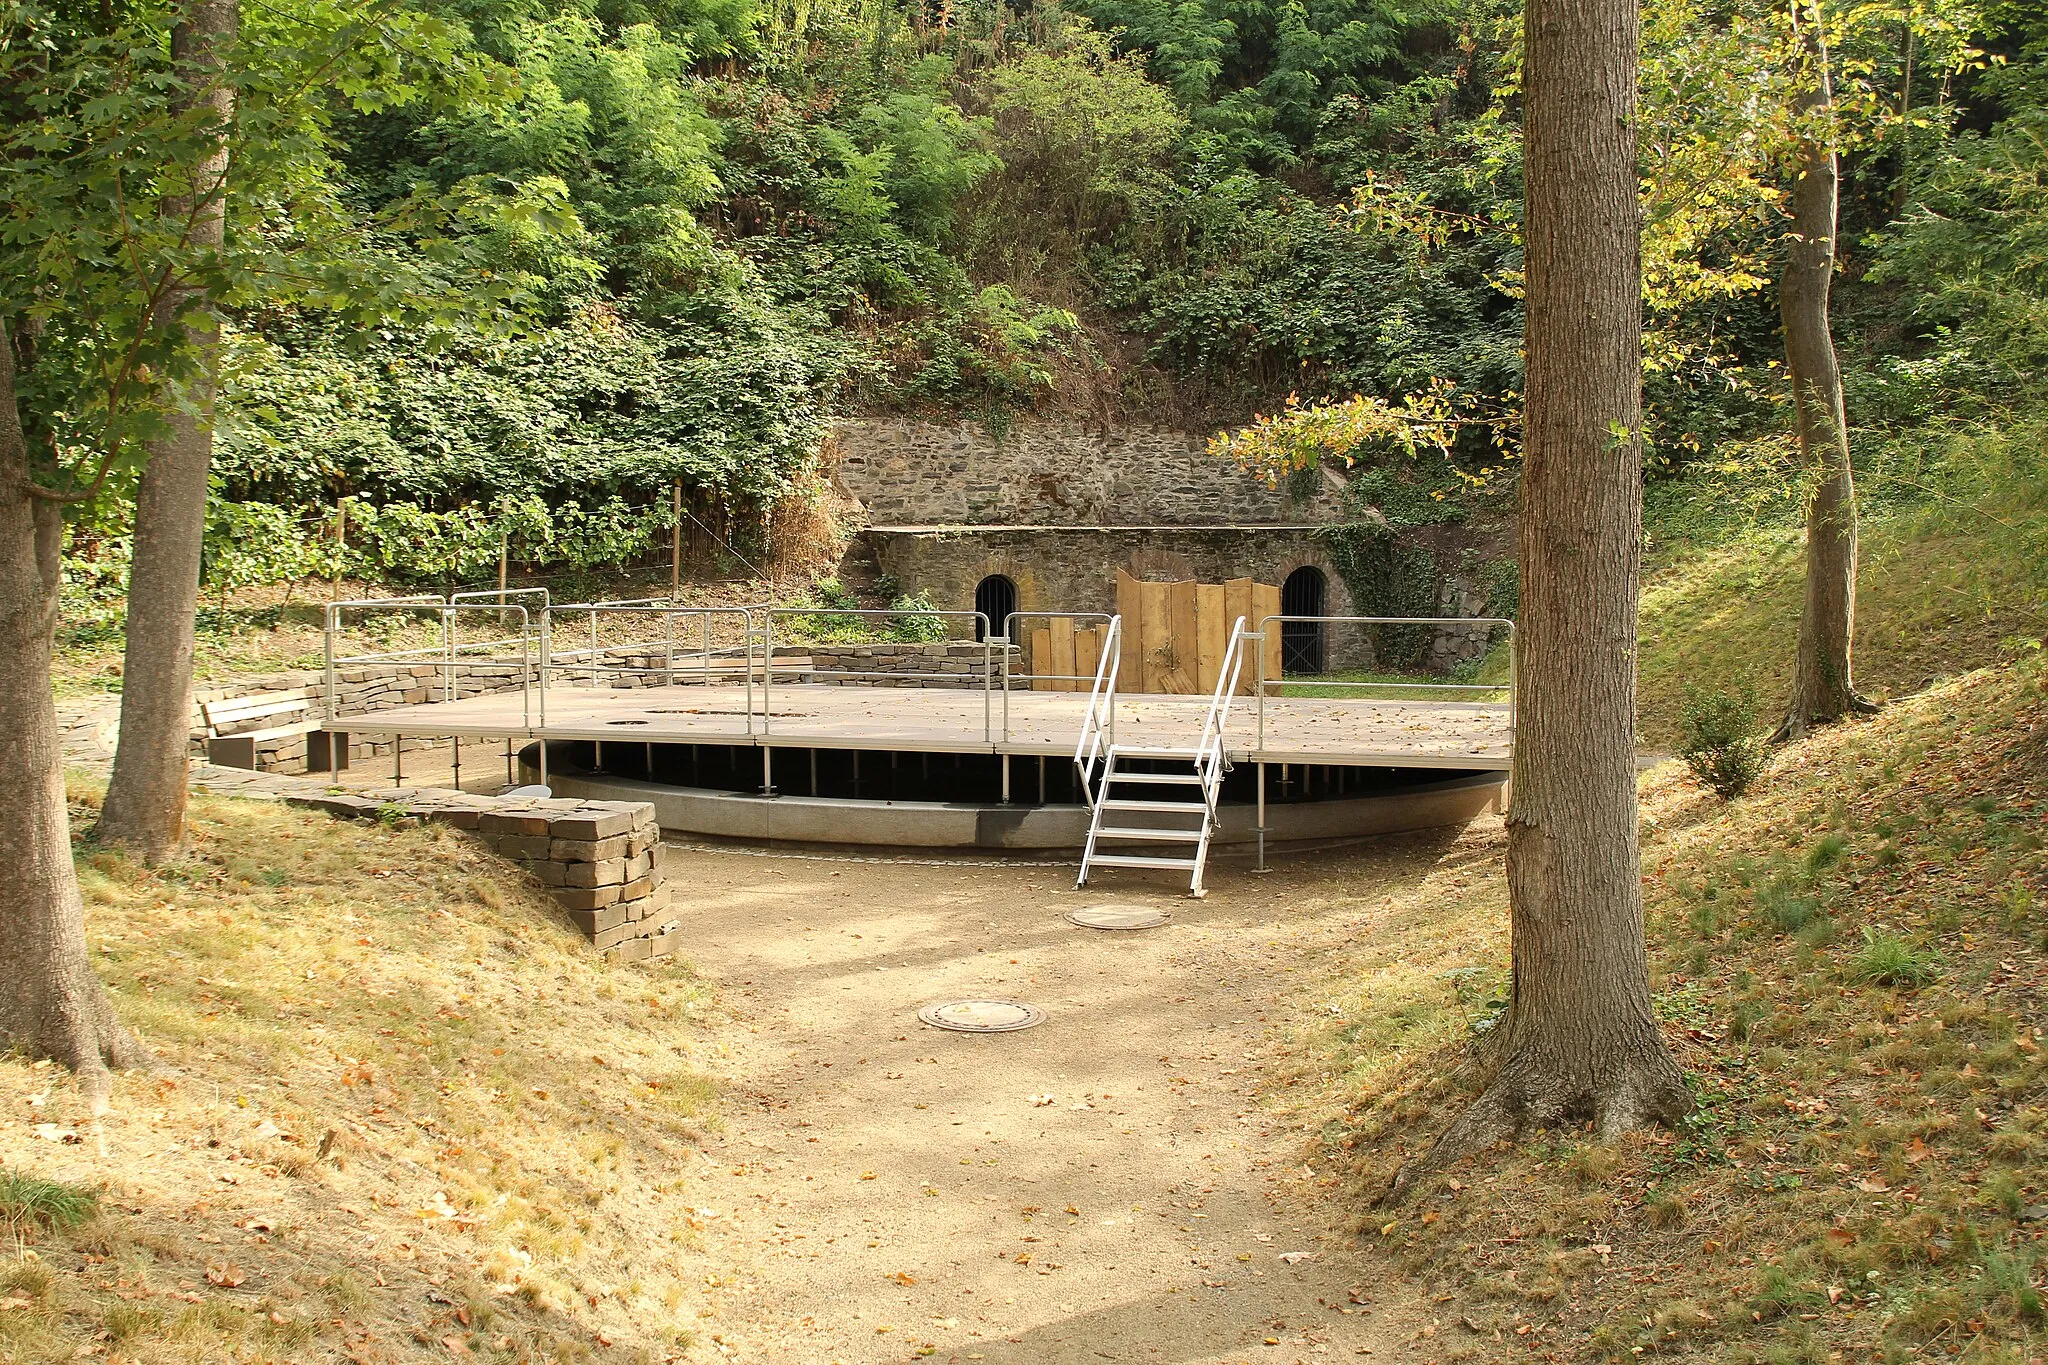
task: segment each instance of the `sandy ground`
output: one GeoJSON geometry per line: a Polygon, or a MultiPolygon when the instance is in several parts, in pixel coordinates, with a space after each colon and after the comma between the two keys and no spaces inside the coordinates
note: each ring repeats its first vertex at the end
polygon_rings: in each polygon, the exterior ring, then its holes
{"type": "Polygon", "coordinates": [[[678,907],[699,938],[693,960],[725,993],[732,1078],[724,1124],[695,1173],[709,1248],[732,1264],[699,1330],[704,1357],[783,1362],[1302,1362],[1366,1356],[1419,1361],[1444,1355],[1434,1318],[1447,1312],[1348,1247],[1301,1142],[1266,1113],[1277,1034],[1290,1018],[1321,1008],[1312,991],[1333,927],[1357,922],[1371,889],[1451,850],[1445,833],[1290,858],[1263,877],[1232,861],[1213,865],[1208,899],[1185,899],[1162,873],[1111,871],[1077,893],[1071,867],[677,850],[678,907]],[[972,995],[1025,999],[1047,1012],[1038,1028],[996,1036],[949,1033],[919,1023],[919,1006],[972,995]],[[1107,903],[1164,905],[1173,921],[1151,931],[1103,932],[1069,925],[1068,910],[1107,903]]]}

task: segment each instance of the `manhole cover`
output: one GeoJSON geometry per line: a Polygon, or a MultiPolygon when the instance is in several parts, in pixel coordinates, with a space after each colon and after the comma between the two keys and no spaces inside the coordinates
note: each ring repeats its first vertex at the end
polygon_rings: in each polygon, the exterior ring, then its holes
{"type": "Polygon", "coordinates": [[[616,726],[641,726],[651,723],[644,719],[614,719],[605,723],[616,726]]]}
{"type": "Polygon", "coordinates": [[[1071,912],[1065,917],[1072,923],[1082,927],[1107,930],[1135,930],[1159,927],[1169,922],[1171,914],[1163,908],[1133,904],[1112,904],[1088,906],[1071,912]]]}
{"type": "Polygon", "coordinates": [[[1034,1006],[1018,1001],[999,999],[976,999],[950,1002],[927,1006],[917,1013],[921,1021],[931,1026],[947,1030],[975,1032],[1004,1032],[1025,1029],[1044,1022],[1044,1012],[1034,1006]]]}

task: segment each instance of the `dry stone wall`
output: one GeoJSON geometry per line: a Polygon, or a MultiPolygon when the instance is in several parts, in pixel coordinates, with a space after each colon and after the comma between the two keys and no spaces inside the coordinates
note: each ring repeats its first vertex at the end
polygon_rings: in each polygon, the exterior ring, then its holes
{"type": "MultiPolygon", "coordinates": [[[[971,642],[812,647],[813,676],[808,680],[831,685],[857,685],[912,688],[983,688],[986,684],[1001,685],[1004,651],[971,642]]],[[[1013,672],[1019,667],[1016,650],[1010,651],[1013,672]]]]}
{"type": "Polygon", "coordinates": [[[203,770],[199,784],[212,790],[276,796],[285,802],[347,818],[413,819],[443,823],[469,832],[545,886],[590,944],[613,961],[634,961],[670,955],[682,947],[681,923],[672,913],[665,858],[653,804],[556,798],[494,797],[452,790],[411,788],[346,792],[323,790],[313,783],[263,774],[210,768],[203,770]]]}
{"type": "Polygon", "coordinates": [[[873,525],[936,525],[1183,526],[1327,522],[1338,518],[1343,482],[1335,471],[1315,473],[1305,493],[1289,483],[1277,488],[1208,453],[1206,434],[1147,426],[1092,429],[1052,420],[1022,420],[999,438],[975,424],[888,419],[849,423],[837,431],[839,481],[864,504],[873,525]]]}

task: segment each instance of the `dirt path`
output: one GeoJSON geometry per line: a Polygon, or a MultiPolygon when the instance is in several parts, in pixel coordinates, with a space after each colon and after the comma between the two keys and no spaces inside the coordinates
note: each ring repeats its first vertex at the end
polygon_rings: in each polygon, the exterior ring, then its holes
{"type": "Polygon", "coordinates": [[[1338,919],[1355,921],[1374,884],[1435,857],[1445,841],[1426,837],[1371,849],[1298,857],[1269,877],[1227,865],[1213,870],[1210,898],[1191,902],[1141,874],[1113,873],[1077,894],[1066,866],[924,865],[689,852],[677,858],[678,905],[699,939],[693,960],[722,988],[732,1017],[721,1038],[733,1056],[726,1125],[695,1174],[708,1244],[736,1267],[699,1330],[703,1357],[778,1362],[1293,1362],[1369,1356],[1398,1361],[1440,1355],[1427,1301],[1351,1251],[1311,1197],[1321,1176],[1301,1165],[1300,1135],[1282,1131],[1261,1110],[1275,1028],[1316,1003],[1296,990],[1320,969],[1309,948],[1338,919]],[[924,1027],[914,1012],[930,1002],[991,994],[1041,1005],[1048,1021],[1030,1031],[978,1037],[924,1027]],[[1093,932],[1066,923],[1066,911],[1100,902],[1164,904],[1173,923],[1144,932],[1093,932]]]}

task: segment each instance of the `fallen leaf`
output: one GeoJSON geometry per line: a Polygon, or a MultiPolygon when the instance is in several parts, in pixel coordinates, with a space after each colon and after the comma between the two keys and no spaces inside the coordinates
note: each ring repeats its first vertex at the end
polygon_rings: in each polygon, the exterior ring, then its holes
{"type": "Polygon", "coordinates": [[[231,1263],[215,1263],[208,1266],[206,1272],[206,1279],[214,1285],[225,1288],[234,1288],[244,1284],[246,1276],[231,1263]]]}
{"type": "Polygon", "coordinates": [[[1277,1259],[1284,1263],[1291,1265],[1297,1264],[1303,1261],[1313,1258],[1317,1254],[1309,1251],[1290,1251],[1278,1255],[1277,1259]]]}
{"type": "Polygon", "coordinates": [[[887,1278],[904,1286],[911,1286],[917,1284],[917,1279],[905,1272],[900,1271],[889,1275],[887,1278]]]}

